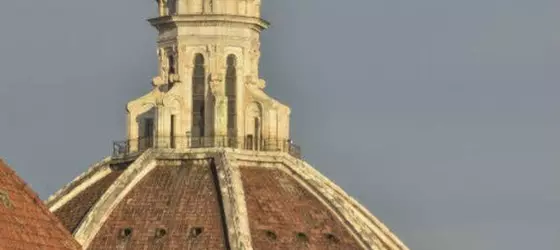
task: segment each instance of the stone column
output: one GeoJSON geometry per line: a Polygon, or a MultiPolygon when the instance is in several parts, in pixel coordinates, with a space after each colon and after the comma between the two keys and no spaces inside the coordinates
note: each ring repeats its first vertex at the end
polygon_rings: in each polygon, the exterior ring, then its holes
{"type": "Polygon", "coordinates": [[[138,151],[138,127],[137,115],[136,113],[132,113],[129,111],[127,115],[127,130],[128,136],[127,134],[128,146],[128,151],[130,151],[126,153],[134,152],[138,151]]]}
{"type": "Polygon", "coordinates": [[[170,132],[170,128],[168,120],[170,116],[169,115],[162,101],[163,100],[158,100],[155,112],[156,112],[155,117],[155,128],[156,126],[155,137],[154,148],[168,148],[170,143],[170,138],[169,136],[170,132]]]}
{"type": "Polygon", "coordinates": [[[192,86],[193,72],[194,64],[193,66],[192,60],[187,61],[182,73],[184,81],[183,82],[183,88],[182,90],[184,94],[185,106],[184,115],[181,115],[184,131],[179,135],[184,136],[188,134],[189,136],[192,134],[193,120],[193,90],[192,86]]]}
{"type": "Polygon", "coordinates": [[[168,11],[167,4],[168,0],[159,0],[158,3],[158,7],[159,17],[168,15],[168,11]]]}
{"type": "Polygon", "coordinates": [[[237,8],[237,14],[240,15],[246,15],[247,13],[247,0],[243,0],[239,1],[237,8]]]}
{"type": "Polygon", "coordinates": [[[210,85],[214,101],[213,105],[214,121],[213,125],[214,135],[214,144],[217,146],[224,146],[227,138],[227,98],[225,95],[225,87],[223,79],[220,74],[216,77],[212,77],[211,80],[210,85]]]}
{"type": "Polygon", "coordinates": [[[214,10],[213,1],[209,0],[204,0],[203,3],[203,14],[210,14],[215,13],[214,10]]]}

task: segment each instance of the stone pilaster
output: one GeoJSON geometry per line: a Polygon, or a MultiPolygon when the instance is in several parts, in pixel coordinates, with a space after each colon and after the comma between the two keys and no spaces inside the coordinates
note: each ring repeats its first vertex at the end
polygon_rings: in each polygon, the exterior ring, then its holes
{"type": "Polygon", "coordinates": [[[211,78],[211,82],[210,86],[213,97],[213,111],[214,115],[213,124],[213,128],[215,140],[215,144],[218,146],[224,145],[225,139],[227,135],[227,98],[225,95],[225,88],[223,78],[220,74],[216,76],[211,78]]]}
{"type": "Polygon", "coordinates": [[[155,127],[156,127],[155,136],[156,134],[155,147],[158,148],[165,148],[169,147],[170,137],[169,138],[170,133],[170,129],[169,122],[170,117],[169,113],[167,109],[163,104],[158,102],[155,112],[156,111],[155,127]]]}

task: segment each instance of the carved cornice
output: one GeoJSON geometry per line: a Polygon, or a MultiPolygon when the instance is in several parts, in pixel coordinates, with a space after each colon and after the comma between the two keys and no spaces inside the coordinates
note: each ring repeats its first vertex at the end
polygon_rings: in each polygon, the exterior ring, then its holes
{"type": "Polygon", "coordinates": [[[269,27],[270,23],[263,19],[254,17],[234,15],[208,14],[203,15],[183,15],[167,16],[148,19],[151,25],[159,29],[161,29],[170,25],[179,24],[194,24],[202,26],[207,25],[213,26],[214,25],[224,25],[222,24],[248,26],[259,32],[269,27]]]}

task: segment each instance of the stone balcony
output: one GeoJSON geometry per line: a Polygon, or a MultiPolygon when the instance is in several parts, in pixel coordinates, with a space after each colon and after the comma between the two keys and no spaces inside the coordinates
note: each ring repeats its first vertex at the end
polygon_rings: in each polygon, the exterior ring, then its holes
{"type": "Polygon", "coordinates": [[[248,137],[231,137],[223,136],[201,137],[184,136],[164,137],[154,137],[145,137],[134,139],[113,142],[113,151],[112,155],[114,159],[125,158],[132,155],[136,155],[150,148],[231,148],[255,151],[278,152],[285,152],[296,158],[301,159],[301,148],[288,139],[269,138],[255,139],[248,137]]]}

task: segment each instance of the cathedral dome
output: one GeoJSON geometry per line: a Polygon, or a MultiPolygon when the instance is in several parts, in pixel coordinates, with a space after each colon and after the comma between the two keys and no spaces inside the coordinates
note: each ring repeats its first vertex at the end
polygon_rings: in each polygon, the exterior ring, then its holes
{"type": "Polygon", "coordinates": [[[85,249],[224,249],[228,250],[271,249],[404,250],[408,249],[390,230],[341,189],[302,160],[300,151],[290,138],[290,108],[271,97],[264,91],[266,84],[259,74],[260,34],[268,25],[260,16],[260,0],[158,0],[159,16],[149,21],[158,31],[157,45],[158,73],[152,80],[153,88],[147,94],[129,102],[127,106],[126,140],[113,143],[113,155],[96,164],[50,198],[46,204],[85,249]]]}
{"type": "Polygon", "coordinates": [[[0,159],[0,249],[22,250],[39,249],[74,250],[81,249],[80,245],[73,239],[71,235],[58,220],[45,206],[34,191],[10,168],[0,159]]]}
{"type": "Polygon", "coordinates": [[[281,152],[261,152],[227,149],[198,149],[193,150],[151,149],[136,158],[117,160],[106,159],[92,166],[89,170],[49,199],[47,204],[85,249],[318,249],[408,249],[385,226],[342,190],[303,161],[281,152]]]}

